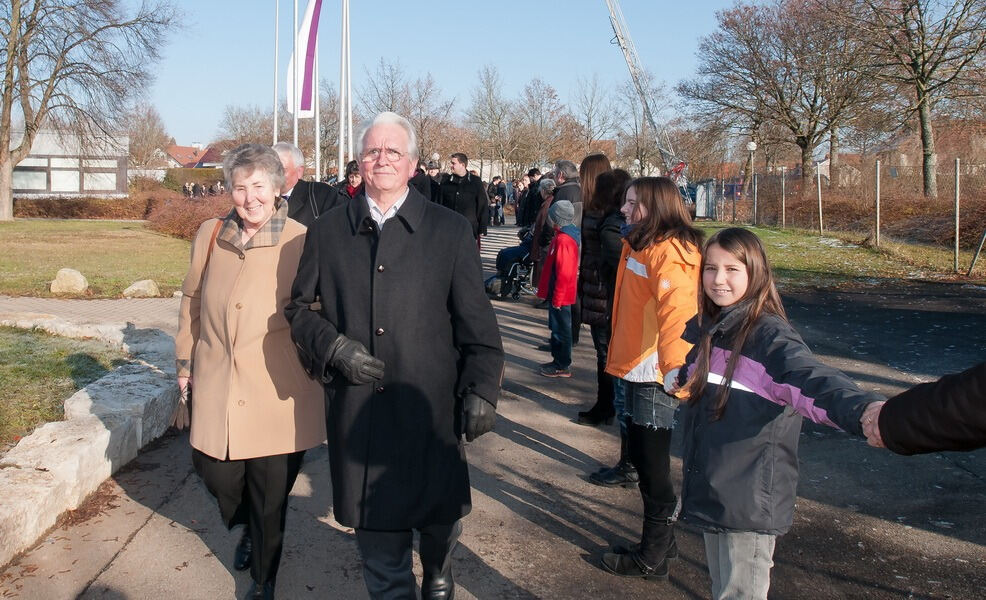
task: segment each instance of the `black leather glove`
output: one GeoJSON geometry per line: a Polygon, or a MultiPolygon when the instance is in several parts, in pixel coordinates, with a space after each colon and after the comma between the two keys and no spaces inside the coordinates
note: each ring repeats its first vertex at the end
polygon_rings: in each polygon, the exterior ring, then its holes
{"type": "Polygon", "coordinates": [[[340,334],[332,343],[328,350],[328,364],[337,370],[350,382],[357,385],[369,383],[379,380],[383,377],[385,364],[380,360],[371,355],[366,348],[359,342],[340,334]]]}
{"type": "Polygon", "coordinates": [[[477,438],[493,429],[495,417],[495,407],[480,396],[470,392],[463,397],[463,403],[464,429],[467,441],[471,442],[477,438]]]}

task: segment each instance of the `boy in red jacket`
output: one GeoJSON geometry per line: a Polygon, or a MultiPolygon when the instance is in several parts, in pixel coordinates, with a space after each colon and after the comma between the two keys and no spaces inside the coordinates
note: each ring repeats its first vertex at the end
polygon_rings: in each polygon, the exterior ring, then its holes
{"type": "Polygon", "coordinates": [[[550,347],[553,360],[540,366],[540,374],[547,377],[570,377],[572,346],[572,321],[571,306],[575,304],[580,251],[580,230],[574,223],[575,211],[572,202],[561,200],[552,204],[548,212],[548,221],[555,230],[555,234],[551,242],[538,285],[538,297],[549,301],[548,314],[551,333],[550,347]]]}

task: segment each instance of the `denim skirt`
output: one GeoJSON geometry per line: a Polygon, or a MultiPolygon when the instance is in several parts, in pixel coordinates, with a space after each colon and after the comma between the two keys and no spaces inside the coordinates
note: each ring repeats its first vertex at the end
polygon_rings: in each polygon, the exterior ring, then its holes
{"type": "Polygon", "coordinates": [[[673,429],[675,422],[675,412],[680,402],[677,398],[666,393],[662,385],[655,382],[635,382],[623,380],[622,384],[626,394],[625,409],[634,424],[654,429],[673,429]]]}

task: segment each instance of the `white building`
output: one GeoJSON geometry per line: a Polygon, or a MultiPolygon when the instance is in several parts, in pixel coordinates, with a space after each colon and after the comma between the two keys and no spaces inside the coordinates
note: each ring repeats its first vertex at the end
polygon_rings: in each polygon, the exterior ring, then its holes
{"type": "MultiPolygon", "coordinates": [[[[100,136],[87,142],[85,148],[79,136],[73,133],[42,130],[36,135],[30,154],[14,167],[12,185],[14,198],[63,197],[125,197],[128,193],[128,156],[129,138],[125,136],[100,136]]],[[[20,143],[24,131],[13,131],[11,145],[15,146],[20,143]]]]}

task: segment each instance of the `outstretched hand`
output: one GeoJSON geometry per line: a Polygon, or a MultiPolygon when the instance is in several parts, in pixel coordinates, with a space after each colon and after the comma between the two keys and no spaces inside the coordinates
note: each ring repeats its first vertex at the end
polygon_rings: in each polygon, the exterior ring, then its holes
{"type": "Polygon", "coordinates": [[[863,414],[860,421],[863,427],[863,431],[869,445],[879,448],[885,448],[879,429],[879,419],[880,413],[885,402],[879,401],[870,403],[864,410],[863,414]]]}

